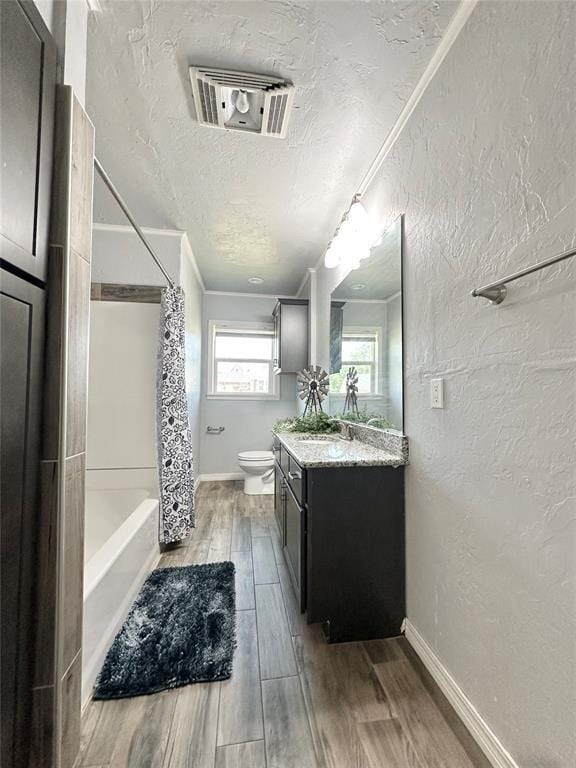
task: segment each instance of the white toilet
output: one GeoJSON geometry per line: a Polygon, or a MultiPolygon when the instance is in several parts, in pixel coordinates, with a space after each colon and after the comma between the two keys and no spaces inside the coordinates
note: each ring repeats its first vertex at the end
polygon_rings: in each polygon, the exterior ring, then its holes
{"type": "Polygon", "coordinates": [[[270,451],[246,451],[238,453],[238,464],[245,473],[244,484],[244,493],[250,495],[274,494],[274,454],[270,451]]]}

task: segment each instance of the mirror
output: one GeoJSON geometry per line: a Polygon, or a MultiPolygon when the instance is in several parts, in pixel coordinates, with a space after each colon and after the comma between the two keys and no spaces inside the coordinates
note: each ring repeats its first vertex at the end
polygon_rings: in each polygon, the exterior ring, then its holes
{"type": "Polygon", "coordinates": [[[348,421],[360,422],[382,429],[403,430],[403,360],[402,337],[402,268],[403,218],[401,215],[383,235],[379,244],[371,248],[370,255],[335,288],[331,295],[330,338],[330,380],[329,413],[348,421]]]}

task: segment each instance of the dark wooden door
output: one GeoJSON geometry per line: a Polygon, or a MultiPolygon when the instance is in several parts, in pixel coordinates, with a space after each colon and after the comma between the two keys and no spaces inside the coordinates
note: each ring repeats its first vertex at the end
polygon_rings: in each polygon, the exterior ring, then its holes
{"type": "Polygon", "coordinates": [[[1,593],[0,608],[1,744],[1,765],[8,767],[24,765],[23,753],[30,736],[26,731],[26,723],[29,719],[29,697],[31,688],[30,647],[33,634],[32,607],[33,570],[35,561],[34,542],[34,528],[38,505],[39,450],[44,336],[44,290],[0,269],[0,462],[0,538],[1,554],[0,575],[1,593]]]}
{"type": "Polygon", "coordinates": [[[0,5],[0,174],[0,261],[44,282],[46,276],[51,185],[56,73],[56,47],[38,12],[31,3],[21,3],[14,0],[1,0],[0,5]]]}

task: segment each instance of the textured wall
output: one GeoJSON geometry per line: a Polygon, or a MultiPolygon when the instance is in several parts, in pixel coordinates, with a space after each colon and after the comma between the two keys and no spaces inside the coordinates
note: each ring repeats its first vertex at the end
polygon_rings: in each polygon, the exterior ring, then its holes
{"type": "MultiPolygon", "coordinates": [[[[208,342],[203,345],[201,424],[200,470],[202,474],[241,473],[237,460],[237,452],[251,450],[271,450],[272,439],[271,430],[278,419],[295,415],[297,411],[295,375],[285,374],[280,376],[280,400],[268,400],[242,401],[206,398],[208,342]],[[209,426],[225,426],[225,431],[219,435],[208,435],[205,428],[209,426]]],[[[204,300],[203,325],[203,338],[208,340],[208,325],[210,320],[254,322],[272,322],[271,314],[275,303],[275,299],[205,294],[204,300]]]]}
{"type": "MultiPolygon", "coordinates": [[[[366,197],[366,205],[386,224],[406,212],[405,292],[406,432],[410,439],[411,464],[407,473],[408,616],[522,768],[570,768],[576,764],[576,563],[575,458],[576,416],[576,262],[570,261],[511,285],[509,299],[499,309],[469,295],[471,288],[560,251],[575,242],[576,160],[575,156],[576,10],[575,3],[480,2],[423,98],[366,197]],[[440,375],[446,379],[446,410],[429,409],[429,379],[440,375]]],[[[319,273],[319,345],[325,350],[326,294],[339,277],[322,269],[319,273]]]]}
{"type": "MultiPolygon", "coordinates": [[[[92,282],[165,286],[166,281],[162,273],[130,225],[124,225],[103,229],[95,226],[93,233],[93,263],[92,282]]],[[[178,284],[180,273],[180,264],[182,245],[182,232],[171,230],[150,232],[152,231],[144,229],[145,235],[166,270],[173,280],[178,284]]]]}

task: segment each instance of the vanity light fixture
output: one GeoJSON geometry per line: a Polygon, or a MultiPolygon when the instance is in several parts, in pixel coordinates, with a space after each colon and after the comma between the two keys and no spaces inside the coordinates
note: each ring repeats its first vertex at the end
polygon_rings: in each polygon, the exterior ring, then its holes
{"type": "Polygon", "coordinates": [[[258,276],[255,276],[248,278],[248,282],[255,285],[259,285],[264,283],[264,279],[258,276]]]}
{"type": "Polygon", "coordinates": [[[340,246],[335,237],[329,245],[325,257],[324,262],[326,267],[330,269],[337,267],[340,263],[341,258],[340,253],[340,246]]]}
{"type": "Polygon", "coordinates": [[[360,266],[360,262],[370,256],[371,238],[370,224],[368,214],[360,200],[360,195],[355,195],[349,209],[343,216],[339,226],[326,252],[324,262],[326,268],[331,269],[343,265],[353,270],[360,266]]]}
{"type": "Polygon", "coordinates": [[[352,225],[356,230],[360,230],[368,224],[368,215],[363,205],[360,201],[359,196],[355,195],[353,202],[348,212],[348,218],[352,225]]]}

